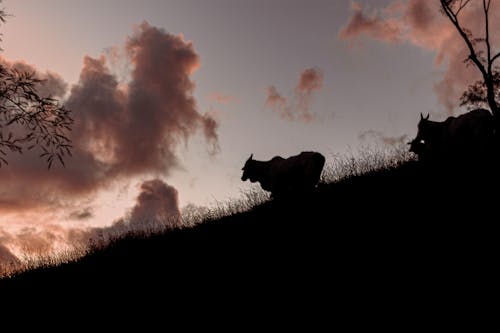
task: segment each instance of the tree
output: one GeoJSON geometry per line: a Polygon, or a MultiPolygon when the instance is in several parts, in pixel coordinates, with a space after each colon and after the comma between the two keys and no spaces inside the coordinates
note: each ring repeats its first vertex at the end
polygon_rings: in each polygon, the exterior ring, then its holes
{"type": "Polygon", "coordinates": [[[459,17],[461,12],[472,0],[440,0],[442,11],[449,19],[453,24],[464,41],[470,53],[465,62],[472,64],[479,70],[482,76],[482,80],[476,82],[469,86],[461,98],[461,105],[471,104],[477,106],[487,104],[496,119],[497,128],[499,128],[500,120],[500,108],[497,102],[500,96],[500,67],[494,65],[495,61],[500,57],[500,52],[495,54],[490,41],[489,11],[492,0],[482,0],[482,7],[484,15],[484,36],[475,38],[470,31],[461,24],[459,17]]]}
{"type": "MultiPolygon", "coordinates": [[[[476,108],[483,108],[488,105],[487,90],[483,80],[479,80],[474,83],[470,85],[467,89],[462,95],[460,99],[460,106],[469,106],[471,109],[476,108]]],[[[494,95],[495,101],[500,101],[500,71],[496,70],[493,73],[493,77],[494,95]]]]}
{"type": "MultiPolygon", "coordinates": [[[[73,122],[70,110],[66,109],[59,101],[48,96],[41,96],[36,89],[44,82],[33,72],[24,72],[0,63],[0,168],[3,164],[7,164],[7,152],[14,152],[21,153],[26,149],[30,150],[38,146],[41,152],[40,157],[45,159],[49,169],[56,158],[64,167],[64,158],[71,153],[72,146],[67,134],[71,129],[73,122]]],[[[8,14],[0,8],[0,22],[4,23],[8,14]]]]}

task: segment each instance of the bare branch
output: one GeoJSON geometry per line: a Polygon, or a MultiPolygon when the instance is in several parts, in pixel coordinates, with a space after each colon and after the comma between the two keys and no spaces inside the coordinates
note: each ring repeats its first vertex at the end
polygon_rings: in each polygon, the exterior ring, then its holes
{"type": "Polygon", "coordinates": [[[487,70],[489,77],[491,74],[491,47],[489,37],[489,18],[488,13],[490,2],[486,3],[486,0],[483,0],[483,9],[485,17],[485,41],[487,49],[487,58],[488,70],[487,70]]]}
{"type": "Polygon", "coordinates": [[[484,25],[485,33],[484,37],[474,37],[470,31],[462,26],[458,18],[458,14],[470,3],[470,0],[440,0],[441,6],[441,10],[448,18],[455,27],[467,46],[469,53],[468,59],[464,61],[468,64],[474,64],[482,74],[483,80],[477,82],[470,86],[466,92],[461,96],[461,105],[471,104],[474,105],[483,105],[488,104],[500,127],[500,110],[499,106],[496,102],[500,96],[500,84],[499,73],[493,67],[493,63],[500,55],[499,53],[491,57],[492,48],[490,39],[489,22],[489,11],[491,4],[491,0],[482,0],[484,19],[484,25]],[[478,44],[485,42],[486,50],[474,49],[478,44]]]}
{"type": "MultiPolygon", "coordinates": [[[[468,36],[464,30],[460,25],[457,16],[450,7],[448,2],[445,0],[440,0],[443,10],[450,20],[454,25],[461,36],[465,42],[470,52],[469,59],[475,64],[482,74],[484,79],[486,80],[488,76],[487,72],[484,66],[478,58],[476,52],[472,43],[468,36]]],[[[462,4],[460,8],[463,8],[471,0],[467,0],[462,4]]]]}
{"type": "Polygon", "coordinates": [[[492,57],[490,63],[491,61],[492,66],[493,64],[493,63],[499,56],[500,58],[500,51],[499,53],[492,57]]]}
{"type": "Polygon", "coordinates": [[[459,16],[458,15],[463,8],[467,6],[466,5],[471,1],[469,0],[467,0],[463,2],[462,0],[461,0],[459,6],[458,10],[455,12],[455,16],[459,16]]]}

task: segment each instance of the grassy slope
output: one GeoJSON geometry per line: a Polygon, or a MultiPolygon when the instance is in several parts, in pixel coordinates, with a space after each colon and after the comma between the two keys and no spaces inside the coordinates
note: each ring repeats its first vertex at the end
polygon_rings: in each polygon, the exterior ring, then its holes
{"type": "Polygon", "coordinates": [[[265,203],[248,212],[226,217],[194,227],[148,238],[127,238],[74,263],[24,273],[14,278],[0,281],[0,293],[43,293],[52,295],[75,294],[109,300],[116,294],[171,297],[176,296],[211,299],[255,299],[278,300],[281,304],[300,299],[313,299],[316,304],[341,300],[346,307],[359,301],[376,303],[386,299],[397,305],[404,300],[424,300],[432,294],[433,300],[462,298],[474,288],[477,292],[485,285],[480,283],[492,267],[498,195],[484,196],[485,189],[496,191],[498,182],[481,173],[456,181],[461,173],[443,175],[434,169],[427,169],[411,161],[395,169],[383,170],[321,186],[315,195],[309,198],[265,203]]]}

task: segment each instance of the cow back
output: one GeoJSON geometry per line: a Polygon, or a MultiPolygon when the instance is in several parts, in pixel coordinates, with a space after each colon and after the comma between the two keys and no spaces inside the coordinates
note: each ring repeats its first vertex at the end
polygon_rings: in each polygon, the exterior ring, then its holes
{"type": "MultiPolygon", "coordinates": [[[[492,115],[488,110],[482,109],[477,109],[461,115],[457,117],[448,117],[444,122],[439,122],[424,120],[425,122],[421,127],[426,129],[421,132],[419,123],[419,133],[416,138],[425,140],[423,152],[419,156],[449,159],[467,159],[474,155],[478,155],[485,156],[490,153],[494,138],[494,120],[492,115]]],[[[412,146],[413,151],[417,150],[412,146]]]]}
{"type": "Polygon", "coordinates": [[[279,158],[272,158],[271,176],[277,187],[286,188],[299,186],[303,187],[308,185],[313,187],[318,182],[324,165],[325,159],[320,153],[312,152],[302,152],[301,154],[290,157],[286,159],[279,158]]]}

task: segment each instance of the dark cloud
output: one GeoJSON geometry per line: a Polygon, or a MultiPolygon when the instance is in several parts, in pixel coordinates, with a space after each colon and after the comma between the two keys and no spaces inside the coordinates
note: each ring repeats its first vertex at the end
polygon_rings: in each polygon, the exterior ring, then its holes
{"type": "MultiPolygon", "coordinates": [[[[177,36],[143,22],[127,40],[122,52],[116,52],[96,58],[85,56],[78,83],[71,88],[68,95],[67,84],[56,74],[48,72],[37,74],[44,80],[39,89],[40,94],[60,98],[69,95],[64,105],[73,111],[74,127],[70,137],[74,146],[72,158],[66,158],[66,168],[53,168],[48,171],[44,160],[40,160],[38,151],[27,151],[23,155],[9,154],[9,165],[0,170],[0,213],[35,214],[64,210],[70,219],[81,220],[92,218],[92,211],[88,209],[78,210],[82,199],[89,200],[100,190],[109,189],[111,185],[130,181],[131,177],[154,175],[168,176],[172,170],[181,164],[176,154],[177,148],[198,132],[206,139],[211,154],[218,151],[217,123],[210,113],[203,114],[198,111],[193,93],[195,86],[190,76],[199,66],[199,57],[192,44],[177,36]],[[110,63],[116,63],[122,54],[131,69],[127,82],[121,82],[110,69],[110,63]]],[[[123,220],[109,228],[97,228],[85,231],[74,229],[57,230],[45,224],[38,229],[25,229],[15,234],[0,237],[1,262],[11,257],[8,247],[16,247],[28,254],[45,254],[53,250],[55,244],[85,244],[88,240],[117,234],[152,216],[163,216],[170,217],[179,215],[177,192],[174,188],[157,180],[144,183],[136,205],[131,211],[128,223],[123,220]]],[[[11,63],[0,58],[1,64],[32,72],[36,70],[33,66],[21,62],[11,63]]]]}
{"type": "MultiPolygon", "coordinates": [[[[202,114],[197,111],[197,104],[193,96],[194,84],[190,77],[199,65],[199,57],[190,42],[143,22],[127,40],[123,49],[131,68],[130,81],[120,83],[108,66],[109,59],[104,55],[98,58],[85,57],[78,84],[72,87],[66,103],[67,108],[72,109],[75,122],[71,137],[74,146],[73,157],[66,160],[66,168],[57,168],[47,171],[45,162],[38,157],[39,152],[33,151],[20,155],[9,155],[9,166],[0,173],[1,188],[0,193],[0,211],[54,207],[91,195],[115,182],[126,181],[131,177],[151,174],[168,176],[172,169],[180,165],[176,152],[177,147],[196,133],[201,133],[209,144],[211,154],[218,151],[217,123],[210,114],[202,114]]],[[[55,74],[47,73],[46,90],[56,96],[64,96],[65,83],[55,74]]]]}
{"type": "Polygon", "coordinates": [[[83,209],[71,212],[68,217],[69,219],[74,220],[86,220],[91,218],[94,216],[91,208],[89,207],[83,209]]]}
{"type": "Polygon", "coordinates": [[[158,231],[162,231],[181,226],[182,221],[179,206],[178,191],[172,186],[167,184],[158,178],[141,183],[140,192],[137,197],[135,205],[121,218],[114,222],[111,226],[91,228],[83,232],[76,230],[69,230],[67,239],[76,244],[92,244],[96,246],[105,246],[108,242],[120,237],[129,233],[147,233],[158,231]]]}
{"type": "Polygon", "coordinates": [[[194,85],[189,76],[199,65],[199,58],[191,44],[178,37],[143,23],[134,36],[130,37],[125,46],[126,52],[134,67],[131,74],[131,80],[126,87],[120,87],[114,75],[110,74],[106,66],[104,56],[100,59],[86,58],[79,85],[74,86],[67,106],[77,111],[82,120],[75,131],[82,136],[87,136],[87,148],[96,156],[103,156],[107,172],[109,176],[131,175],[152,172],[166,174],[179,164],[174,150],[180,142],[184,142],[200,128],[207,140],[213,144],[217,142],[216,123],[210,116],[198,113],[195,100],[192,94],[194,85]]]}
{"type": "Polygon", "coordinates": [[[175,226],[180,218],[179,202],[178,197],[178,191],[173,187],[158,179],[152,179],[141,184],[141,191],[137,198],[136,203],[130,213],[129,219],[131,224],[139,224],[149,223],[152,221],[171,221],[175,226]]]}
{"type": "Polygon", "coordinates": [[[266,105],[279,114],[281,118],[292,121],[299,120],[306,122],[310,122],[314,117],[310,110],[310,108],[314,91],[321,90],[323,83],[323,74],[318,68],[308,68],[301,72],[295,90],[293,102],[291,102],[285,97],[279,93],[275,86],[269,86],[267,89],[266,105]]]}
{"type": "Polygon", "coordinates": [[[214,155],[220,151],[220,147],[217,139],[217,135],[218,123],[210,113],[210,112],[203,114],[202,119],[202,124],[204,133],[210,145],[209,154],[214,155]]]}

